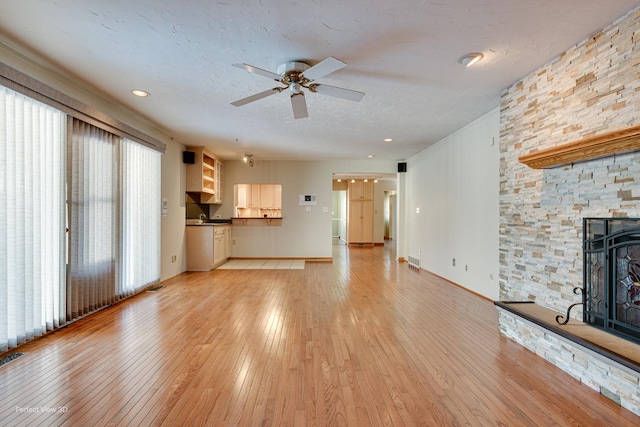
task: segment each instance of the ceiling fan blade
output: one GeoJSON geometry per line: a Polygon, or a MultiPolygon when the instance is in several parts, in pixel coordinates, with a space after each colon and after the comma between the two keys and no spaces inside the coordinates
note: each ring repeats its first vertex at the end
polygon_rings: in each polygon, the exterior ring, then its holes
{"type": "Polygon", "coordinates": [[[248,72],[255,74],[261,75],[274,80],[280,81],[283,77],[277,74],[248,64],[243,63],[241,64],[233,64],[234,67],[240,68],[248,72]]]}
{"type": "Polygon", "coordinates": [[[311,67],[303,72],[304,77],[311,81],[316,80],[334,72],[340,70],[338,69],[344,68],[347,64],[333,57],[328,57],[319,63],[311,67]]]}
{"type": "Polygon", "coordinates": [[[304,118],[308,117],[308,112],[307,108],[306,101],[302,92],[291,95],[291,102],[293,110],[294,118],[297,119],[304,118]]]}
{"type": "Polygon", "coordinates": [[[237,107],[243,106],[244,105],[261,99],[275,94],[281,92],[284,88],[276,87],[250,96],[230,103],[237,107]]]}
{"type": "Polygon", "coordinates": [[[309,86],[309,89],[313,92],[320,93],[326,95],[340,98],[353,101],[358,102],[364,97],[365,93],[357,91],[346,89],[328,85],[320,84],[314,84],[309,86]]]}

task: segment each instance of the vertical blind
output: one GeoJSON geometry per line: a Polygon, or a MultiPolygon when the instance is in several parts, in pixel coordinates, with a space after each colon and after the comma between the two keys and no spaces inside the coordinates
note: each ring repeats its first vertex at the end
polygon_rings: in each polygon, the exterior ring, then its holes
{"type": "Polygon", "coordinates": [[[65,117],[61,112],[0,86],[0,351],[5,351],[47,331],[60,326],[64,321],[65,259],[64,165],[65,117]]]}
{"type": "Polygon", "coordinates": [[[160,153],[137,143],[112,134],[74,118],[68,118],[64,113],[0,86],[0,351],[5,351],[81,316],[103,307],[159,281],[160,273],[160,153]]]}
{"type": "Polygon", "coordinates": [[[114,302],[117,298],[114,286],[115,278],[117,239],[117,165],[116,161],[118,137],[105,131],[76,119],[70,119],[71,123],[69,140],[67,177],[69,210],[69,281],[67,297],[67,319],[71,320],[114,302]]]}
{"type": "Polygon", "coordinates": [[[120,244],[120,264],[118,282],[120,295],[128,296],[158,281],[160,273],[160,219],[159,212],[161,200],[160,154],[154,150],[123,138],[121,142],[121,198],[122,238],[120,244]]]}

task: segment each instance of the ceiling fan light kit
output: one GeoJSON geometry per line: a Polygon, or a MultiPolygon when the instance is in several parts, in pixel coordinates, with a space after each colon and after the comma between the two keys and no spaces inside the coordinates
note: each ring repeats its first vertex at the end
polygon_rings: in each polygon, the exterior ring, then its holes
{"type": "Polygon", "coordinates": [[[280,65],[277,70],[277,74],[248,64],[232,64],[251,73],[258,74],[281,83],[283,86],[270,89],[230,103],[238,107],[281,92],[285,89],[289,89],[292,108],[295,119],[309,117],[303,88],[313,92],[348,100],[358,102],[363,98],[364,93],[352,90],[312,82],[345,67],[347,64],[333,57],[329,57],[313,66],[299,61],[292,61],[280,65]]]}

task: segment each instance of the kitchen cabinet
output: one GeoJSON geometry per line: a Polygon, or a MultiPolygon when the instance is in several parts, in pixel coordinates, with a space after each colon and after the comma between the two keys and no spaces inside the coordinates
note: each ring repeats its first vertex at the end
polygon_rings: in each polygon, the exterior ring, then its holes
{"type": "Polygon", "coordinates": [[[186,191],[190,193],[198,193],[199,203],[212,204],[222,204],[223,174],[223,162],[210,152],[203,147],[187,147],[187,151],[191,151],[195,153],[194,164],[186,164],[186,191]]]}
{"type": "Polygon", "coordinates": [[[281,209],[281,185],[265,184],[260,184],[260,207],[263,209],[281,209]]]}
{"type": "Polygon", "coordinates": [[[261,201],[261,184],[236,184],[236,207],[243,208],[259,208],[261,201]]]}
{"type": "Polygon", "coordinates": [[[251,195],[248,189],[249,184],[238,184],[234,186],[235,188],[235,196],[236,200],[235,204],[236,208],[250,208],[250,201],[251,195]]]}
{"type": "Polygon", "coordinates": [[[258,184],[253,184],[248,186],[249,188],[249,207],[256,208],[260,208],[261,206],[261,191],[262,185],[258,184]]]}
{"type": "Polygon", "coordinates": [[[282,186],[277,184],[235,184],[235,199],[236,217],[253,218],[261,218],[265,216],[274,218],[281,217],[281,211],[282,186]]]}
{"type": "Polygon", "coordinates": [[[223,192],[224,184],[223,186],[224,178],[224,163],[219,159],[215,159],[214,184],[214,191],[215,189],[214,198],[214,204],[223,204],[223,192]]]}
{"type": "Polygon", "coordinates": [[[217,224],[215,225],[208,224],[204,225],[192,225],[186,227],[186,257],[187,271],[209,271],[217,267],[227,261],[231,254],[231,226],[226,224],[221,225],[217,224]]]}
{"type": "Polygon", "coordinates": [[[213,252],[214,260],[214,268],[222,264],[230,257],[231,241],[231,226],[214,226],[214,248],[213,252]]]}
{"type": "Polygon", "coordinates": [[[362,181],[350,182],[348,188],[347,219],[347,243],[352,244],[374,244],[374,229],[373,225],[374,221],[374,189],[373,182],[366,182],[362,181]]]}

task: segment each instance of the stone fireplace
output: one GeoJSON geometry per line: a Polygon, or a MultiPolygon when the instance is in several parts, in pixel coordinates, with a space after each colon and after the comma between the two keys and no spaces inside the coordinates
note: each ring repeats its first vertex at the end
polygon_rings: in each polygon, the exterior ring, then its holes
{"type": "Polygon", "coordinates": [[[640,344],[640,219],[585,218],[584,223],[584,287],[580,288],[584,294],[584,322],[640,344]]]}
{"type": "MultiPolygon", "coordinates": [[[[637,69],[640,62],[640,11],[635,9],[505,90],[501,97],[500,120],[500,225],[499,233],[500,301],[526,302],[553,313],[552,324],[556,315],[566,316],[568,307],[576,304],[569,314],[568,328],[587,319],[607,327],[609,336],[617,338],[620,332],[632,332],[630,340],[624,340],[632,353],[640,354],[640,345],[634,340],[636,315],[634,298],[635,274],[636,248],[615,246],[635,232],[610,243],[616,248],[614,264],[597,264],[595,255],[590,255],[588,267],[583,268],[583,245],[585,237],[593,237],[604,245],[604,237],[595,238],[597,223],[589,224],[590,231],[583,232],[583,218],[608,219],[615,229],[630,218],[640,218],[640,152],[631,150],[584,161],[575,161],[547,168],[535,168],[521,162],[520,157],[591,137],[640,125],[640,82],[637,69]],[[600,290],[601,278],[619,269],[616,295],[600,290]],[[574,292],[574,288],[583,288],[586,274],[599,279],[587,293],[591,294],[588,305],[582,305],[584,295],[574,292]],[[608,311],[612,314],[613,322],[602,317],[608,311]],[[618,324],[625,317],[632,322],[626,325],[618,324]]],[[[500,308],[500,332],[530,349],[592,388],[640,416],[640,371],[625,363],[625,359],[612,360],[535,323],[500,308]]]]}

